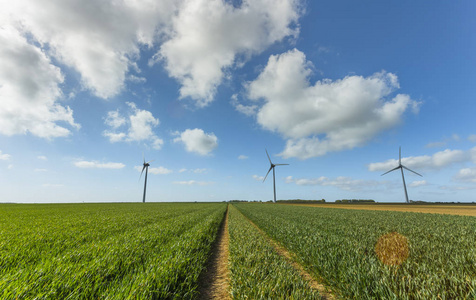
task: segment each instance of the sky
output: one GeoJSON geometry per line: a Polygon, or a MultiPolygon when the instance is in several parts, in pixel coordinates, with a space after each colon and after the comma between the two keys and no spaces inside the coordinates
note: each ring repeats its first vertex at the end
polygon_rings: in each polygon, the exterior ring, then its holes
{"type": "Polygon", "coordinates": [[[37,203],[75,202],[141,202],[144,176],[140,177],[144,160],[149,161],[147,202],[186,201],[271,200],[273,196],[272,174],[262,182],[270,166],[265,150],[269,152],[272,162],[290,165],[276,167],[277,199],[325,199],[329,202],[341,199],[373,199],[379,202],[405,202],[400,170],[381,175],[398,166],[399,146],[402,150],[402,164],[424,176],[404,171],[410,199],[435,202],[476,202],[476,34],[476,1],[415,1],[185,0],[20,0],[14,1],[0,0],[0,202],[37,203]]]}

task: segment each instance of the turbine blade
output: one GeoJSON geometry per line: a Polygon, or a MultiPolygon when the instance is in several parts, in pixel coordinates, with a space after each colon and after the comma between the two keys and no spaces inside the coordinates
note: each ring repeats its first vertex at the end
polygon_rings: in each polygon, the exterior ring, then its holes
{"type": "Polygon", "coordinates": [[[145,165],[144,165],[140,175],[139,182],[140,180],[144,170],[146,167],[145,165]]]}
{"type": "Polygon", "coordinates": [[[271,165],[273,164],[266,149],[265,149],[267,156],[271,165]]]}
{"type": "Polygon", "coordinates": [[[273,168],[273,166],[271,166],[263,180],[263,183],[265,181],[268,175],[273,168]]]}
{"type": "Polygon", "coordinates": [[[145,160],[145,156],[143,151],[143,161],[144,165],[146,163],[145,160]]]}
{"type": "Polygon", "coordinates": [[[288,164],[275,164],[275,166],[290,165],[288,164]]]}
{"type": "Polygon", "coordinates": [[[145,164],[148,164],[152,162],[156,160],[150,160],[150,161],[145,164]]]}
{"type": "Polygon", "coordinates": [[[391,172],[400,168],[402,167],[400,166],[396,167],[395,168],[390,170],[386,172],[381,175],[382,176],[391,172]]]}
{"type": "Polygon", "coordinates": [[[406,167],[402,165],[402,167],[409,171],[414,173],[422,177],[424,177],[422,175],[406,167]]]}

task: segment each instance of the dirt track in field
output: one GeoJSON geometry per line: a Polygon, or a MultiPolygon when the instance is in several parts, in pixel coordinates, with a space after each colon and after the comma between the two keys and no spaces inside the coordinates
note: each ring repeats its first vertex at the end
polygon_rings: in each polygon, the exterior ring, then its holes
{"type": "Polygon", "coordinates": [[[221,300],[227,300],[231,299],[229,292],[229,272],[228,268],[229,246],[228,219],[228,207],[226,213],[217,237],[216,242],[212,249],[212,254],[207,265],[207,269],[205,273],[200,276],[200,294],[199,299],[208,300],[208,299],[221,300]]]}
{"type": "Polygon", "coordinates": [[[305,270],[303,266],[296,262],[291,253],[272,239],[253,222],[245,216],[246,219],[262,234],[275,249],[279,255],[283,256],[301,275],[303,279],[307,281],[312,289],[317,290],[322,298],[323,299],[336,299],[335,295],[332,292],[329,288],[320,283],[309,273],[305,270]]]}
{"type": "Polygon", "coordinates": [[[414,212],[424,213],[443,214],[457,215],[468,216],[476,216],[476,205],[423,205],[401,204],[331,204],[286,204],[289,205],[305,206],[318,207],[330,208],[345,209],[352,209],[386,211],[414,212]]]}

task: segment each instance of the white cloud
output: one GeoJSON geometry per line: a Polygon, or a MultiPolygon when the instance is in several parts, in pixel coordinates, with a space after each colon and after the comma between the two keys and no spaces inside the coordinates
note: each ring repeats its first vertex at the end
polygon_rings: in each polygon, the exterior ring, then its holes
{"type": "Polygon", "coordinates": [[[409,108],[416,109],[418,105],[407,95],[399,94],[389,99],[390,94],[399,87],[397,75],[385,72],[376,73],[369,77],[357,76],[348,76],[342,79],[334,81],[328,80],[317,81],[314,85],[310,85],[308,78],[311,73],[311,64],[307,61],[303,53],[295,49],[280,55],[272,55],[269,59],[268,63],[257,79],[249,83],[247,87],[249,98],[253,100],[264,99],[265,103],[259,110],[257,114],[257,121],[265,129],[279,133],[287,139],[286,147],[280,155],[286,158],[293,157],[304,159],[324,155],[329,152],[350,149],[364,144],[383,131],[393,127],[400,123],[404,112],[409,108]]]}
{"type": "Polygon", "coordinates": [[[244,155],[240,155],[239,154],[238,159],[243,160],[245,160],[249,158],[248,156],[244,155]]]}
{"type": "Polygon", "coordinates": [[[2,152],[0,149],[0,160],[9,160],[11,157],[11,155],[7,154],[2,154],[2,152]]]}
{"type": "Polygon", "coordinates": [[[473,134],[468,136],[468,141],[472,142],[476,142],[476,134],[473,134]]]}
{"type": "Polygon", "coordinates": [[[332,179],[322,176],[318,178],[304,178],[296,179],[291,176],[287,176],[285,180],[286,183],[294,183],[301,186],[332,186],[348,191],[359,191],[364,189],[380,187],[382,183],[377,181],[371,180],[360,180],[342,176],[332,179]]]}
{"type": "Polygon", "coordinates": [[[206,133],[201,129],[196,128],[194,129],[188,129],[180,133],[180,136],[174,139],[174,142],[180,142],[184,143],[187,152],[193,152],[197,153],[201,155],[208,155],[212,151],[218,146],[218,140],[214,133],[206,133]]]}
{"type": "Polygon", "coordinates": [[[215,183],[213,182],[197,181],[193,180],[188,180],[190,181],[177,181],[173,182],[173,184],[182,185],[201,185],[199,186],[211,185],[215,183]]]}
{"type": "Polygon", "coordinates": [[[1,7],[10,18],[10,24],[18,24],[16,28],[25,34],[31,35],[34,40],[38,41],[39,45],[64,64],[68,65],[80,73],[83,86],[89,89],[98,96],[104,98],[112,97],[120,92],[124,85],[127,73],[139,56],[141,45],[152,46],[157,38],[167,27],[175,10],[177,1],[172,0],[152,1],[117,1],[107,0],[103,1],[85,0],[81,1],[69,0],[65,1],[61,0],[41,1],[17,0],[1,7]]]}
{"type": "Polygon", "coordinates": [[[417,187],[429,185],[428,184],[426,180],[422,180],[420,181],[414,181],[409,184],[410,187],[417,187]]]}
{"type": "MultiPolygon", "coordinates": [[[[402,160],[402,164],[411,169],[418,172],[419,169],[440,169],[451,165],[457,163],[467,162],[467,161],[471,160],[471,151],[454,150],[446,149],[446,150],[434,153],[431,157],[430,155],[403,157],[402,160]]],[[[384,162],[371,163],[367,166],[369,171],[387,171],[398,166],[398,160],[394,159],[390,159],[384,162]]]]}
{"type": "Polygon", "coordinates": [[[114,129],[116,129],[120,127],[126,123],[126,119],[119,114],[119,111],[109,111],[105,120],[105,124],[109,126],[114,129]]]}
{"type": "Polygon", "coordinates": [[[179,170],[179,173],[182,173],[187,171],[187,169],[185,168],[183,168],[179,170]]]}
{"type": "Polygon", "coordinates": [[[472,183],[476,183],[476,167],[471,167],[473,168],[467,168],[461,169],[455,177],[456,180],[458,181],[472,183]]]}
{"type": "Polygon", "coordinates": [[[46,156],[44,156],[40,155],[42,156],[37,156],[37,159],[41,160],[46,161],[48,160],[46,156]]]}
{"type": "Polygon", "coordinates": [[[235,93],[231,98],[231,103],[234,108],[239,112],[244,114],[247,116],[251,116],[256,115],[258,109],[258,105],[244,105],[239,102],[238,97],[235,93]]]}
{"type": "Polygon", "coordinates": [[[142,77],[140,77],[133,75],[129,75],[127,79],[132,82],[137,83],[145,83],[147,81],[146,78],[142,77]]]}
{"type": "Polygon", "coordinates": [[[127,118],[123,117],[118,111],[110,111],[105,119],[105,124],[109,126],[112,129],[103,131],[103,135],[108,138],[111,143],[119,142],[148,141],[154,149],[161,149],[163,144],[163,140],[157,137],[153,131],[153,128],[159,126],[159,119],[155,118],[150,111],[138,109],[135,103],[127,102],[127,104],[130,108],[127,118]],[[126,132],[118,130],[124,127],[128,127],[126,132]]]}
{"type": "Polygon", "coordinates": [[[155,57],[154,61],[163,61],[166,69],[170,76],[178,80],[182,86],[180,90],[180,97],[190,97],[196,101],[196,105],[200,107],[206,106],[213,100],[217,87],[222,81],[228,69],[234,66],[241,66],[248,57],[261,52],[272,44],[279,41],[288,36],[295,37],[299,31],[296,23],[301,13],[300,0],[263,0],[243,1],[239,7],[235,7],[229,1],[217,0],[186,0],[181,2],[178,13],[173,18],[170,39],[163,43],[155,57]]]}
{"type": "Polygon", "coordinates": [[[53,0],[45,1],[18,0],[0,2],[0,25],[3,33],[0,42],[4,50],[15,49],[0,53],[3,63],[0,69],[11,74],[12,64],[17,75],[33,74],[32,78],[5,78],[4,92],[18,92],[24,101],[33,100],[27,94],[37,90],[52,97],[41,97],[40,103],[34,102],[48,114],[37,114],[36,119],[29,116],[36,110],[22,111],[23,121],[38,122],[49,128],[44,129],[30,124],[14,124],[8,127],[0,126],[5,134],[16,134],[30,130],[33,134],[44,137],[67,136],[70,130],[56,124],[57,121],[64,121],[73,127],[79,127],[74,123],[71,110],[55,102],[61,93],[60,84],[64,81],[60,69],[52,64],[49,58],[78,72],[82,87],[102,98],[110,98],[119,94],[125,87],[126,81],[133,83],[145,82],[137,65],[142,49],[159,49],[151,62],[161,61],[170,76],[178,80],[182,86],[180,90],[181,97],[190,97],[196,100],[198,106],[205,106],[212,100],[218,86],[231,68],[242,66],[252,55],[260,53],[274,43],[287,37],[296,38],[299,32],[298,20],[303,11],[299,0],[263,0],[243,1],[235,7],[230,1],[216,0],[163,0],[159,1],[109,0],[53,0]],[[37,63],[15,63],[35,52],[32,57],[37,63]]]}
{"type": "Polygon", "coordinates": [[[122,163],[116,163],[112,162],[106,163],[102,163],[95,161],[76,161],[78,162],[74,162],[74,165],[79,168],[89,168],[108,169],[121,169],[125,167],[126,166],[122,163]]]}
{"type": "MultiPolygon", "coordinates": [[[[164,175],[168,174],[173,173],[173,171],[164,167],[160,166],[158,167],[149,167],[148,169],[148,173],[151,173],[155,175],[164,175]]],[[[134,167],[137,171],[142,172],[143,166],[136,166],[134,167]]]]}
{"type": "Polygon", "coordinates": [[[258,181],[263,181],[264,180],[264,176],[254,175],[253,174],[252,178],[258,181]]]}
{"type": "Polygon", "coordinates": [[[68,107],[63,106],[58,102],[62,97],[62,92],[60,86],[63,82],[63,76],[59,68],[53,65],[49,57],[37,47],[28,43],[27,38],[13,26],[3,24],[5,16],[0,14],[0,61],[0,97],[2,104],[0,108],[0,133],[8,136],[29,133],[39,137],[48,139],[68,136],[72,132],[63,125],[68,125],[73,128],[81,127],[74,122],[72,110],[68,107]]]}

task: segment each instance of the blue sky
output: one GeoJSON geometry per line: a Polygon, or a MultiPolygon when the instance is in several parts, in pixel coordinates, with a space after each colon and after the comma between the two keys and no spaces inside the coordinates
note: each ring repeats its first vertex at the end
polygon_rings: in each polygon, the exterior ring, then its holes
{"type": "Polygon", "coordinates": [[[274,162],[291,164],[276,168],[277,199],[374,199],[380,202],[405,202],[402,184],[399,172],[380,175],[398,165],[398,148],[402,146],[402,163],[424,176],[405,173],[410,200],[476,202],[476,129],[474,125],[476,85],[475,1],[411,1],[333,1],[263,0],[249,1],[196,0],[132,1],[23,0],[13,2],[2,1],[0,8],[0,202],[138,202],[142,200],[143,179],[139,182],[142,159],[152,160],[148,180],[148,201],[218,201],[234,199],[272,200],[272,179],[261,182],[269,167],[265,148],[274,162]]]}

